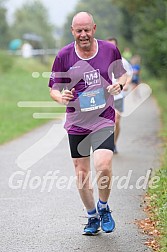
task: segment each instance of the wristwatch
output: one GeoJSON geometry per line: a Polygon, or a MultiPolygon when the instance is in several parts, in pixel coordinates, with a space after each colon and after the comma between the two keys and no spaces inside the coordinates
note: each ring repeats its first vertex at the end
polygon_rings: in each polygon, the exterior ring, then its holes
{"type": "Polygon", "coordinates": [[[120,85],[120,89],[123,90],[123,84],[118,84],[120,85]]]}

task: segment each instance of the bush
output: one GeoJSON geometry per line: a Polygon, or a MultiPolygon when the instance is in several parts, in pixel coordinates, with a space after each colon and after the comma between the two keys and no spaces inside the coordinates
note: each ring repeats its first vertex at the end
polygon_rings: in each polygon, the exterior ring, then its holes
{"type": "Polygon", "coordinates": [[[8,55],[10,54],[8,52],[0,51],[0,72],[8,72],[10,71],[14,64],[14,59],[12,55],[8,55]]]}

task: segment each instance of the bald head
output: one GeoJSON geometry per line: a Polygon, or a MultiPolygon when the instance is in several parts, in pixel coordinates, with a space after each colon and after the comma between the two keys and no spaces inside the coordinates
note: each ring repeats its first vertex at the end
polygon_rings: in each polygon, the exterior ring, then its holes
{"type": "Polygon", "coordinates": [[[96,47],[96,44],[94,40],[94,36],[96,29],[96,24],[94,24],[94,22],[93,18],[91,14],[87,12],[78,12],[73,18],[71,27],[71,31],[73,35],[76,42],[77,47],[81,50],[87,51],[94,50],[94,47],[96,47]]]}
{"type": "Polygon", "coordinates": [[[94,23],[93,17],[90,13],[86,12],[80,12],[76,14],[73,18],[72,23],[72,27],[76,26],[77,25],[83,24],[83,23],[87,24],[91,24],[93,27],[94,23]]]}

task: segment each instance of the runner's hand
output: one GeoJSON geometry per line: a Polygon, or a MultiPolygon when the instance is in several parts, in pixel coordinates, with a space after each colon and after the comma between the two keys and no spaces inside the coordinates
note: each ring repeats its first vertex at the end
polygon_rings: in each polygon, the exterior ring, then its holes
{"type": "Polygon", "coordinates": [[[110,85],[107,87],[107,91],[112,95],[116,95],[120,93],[121,92],[121,88],[119,83],[115,83],[115,84],[110,85]]]}
{"type": "Polygon", "coordinates": [[[62,102],[64,105],[68,105],[69,101],[73,99],[74,97],[73,92],[74,94],[75,89],[73,87],[71,91],[69,90],[64,90],[62,94],[62,102]]]}

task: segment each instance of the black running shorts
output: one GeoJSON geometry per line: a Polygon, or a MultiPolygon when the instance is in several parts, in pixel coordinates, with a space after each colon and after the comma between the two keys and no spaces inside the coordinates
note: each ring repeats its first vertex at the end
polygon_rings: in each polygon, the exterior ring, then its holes
{"type": "Polygon", "coordinates": [[[90,156],[90,152],[91,146],[93,151],[93,152],[98,149],[107,149],[113,151],[114,151],[114,127],[107,127],[96,131],[96,132],[85,135],[78,135],[68,134],[70,149],[72,158],[77,158],[86,157],[90,156]]]}

